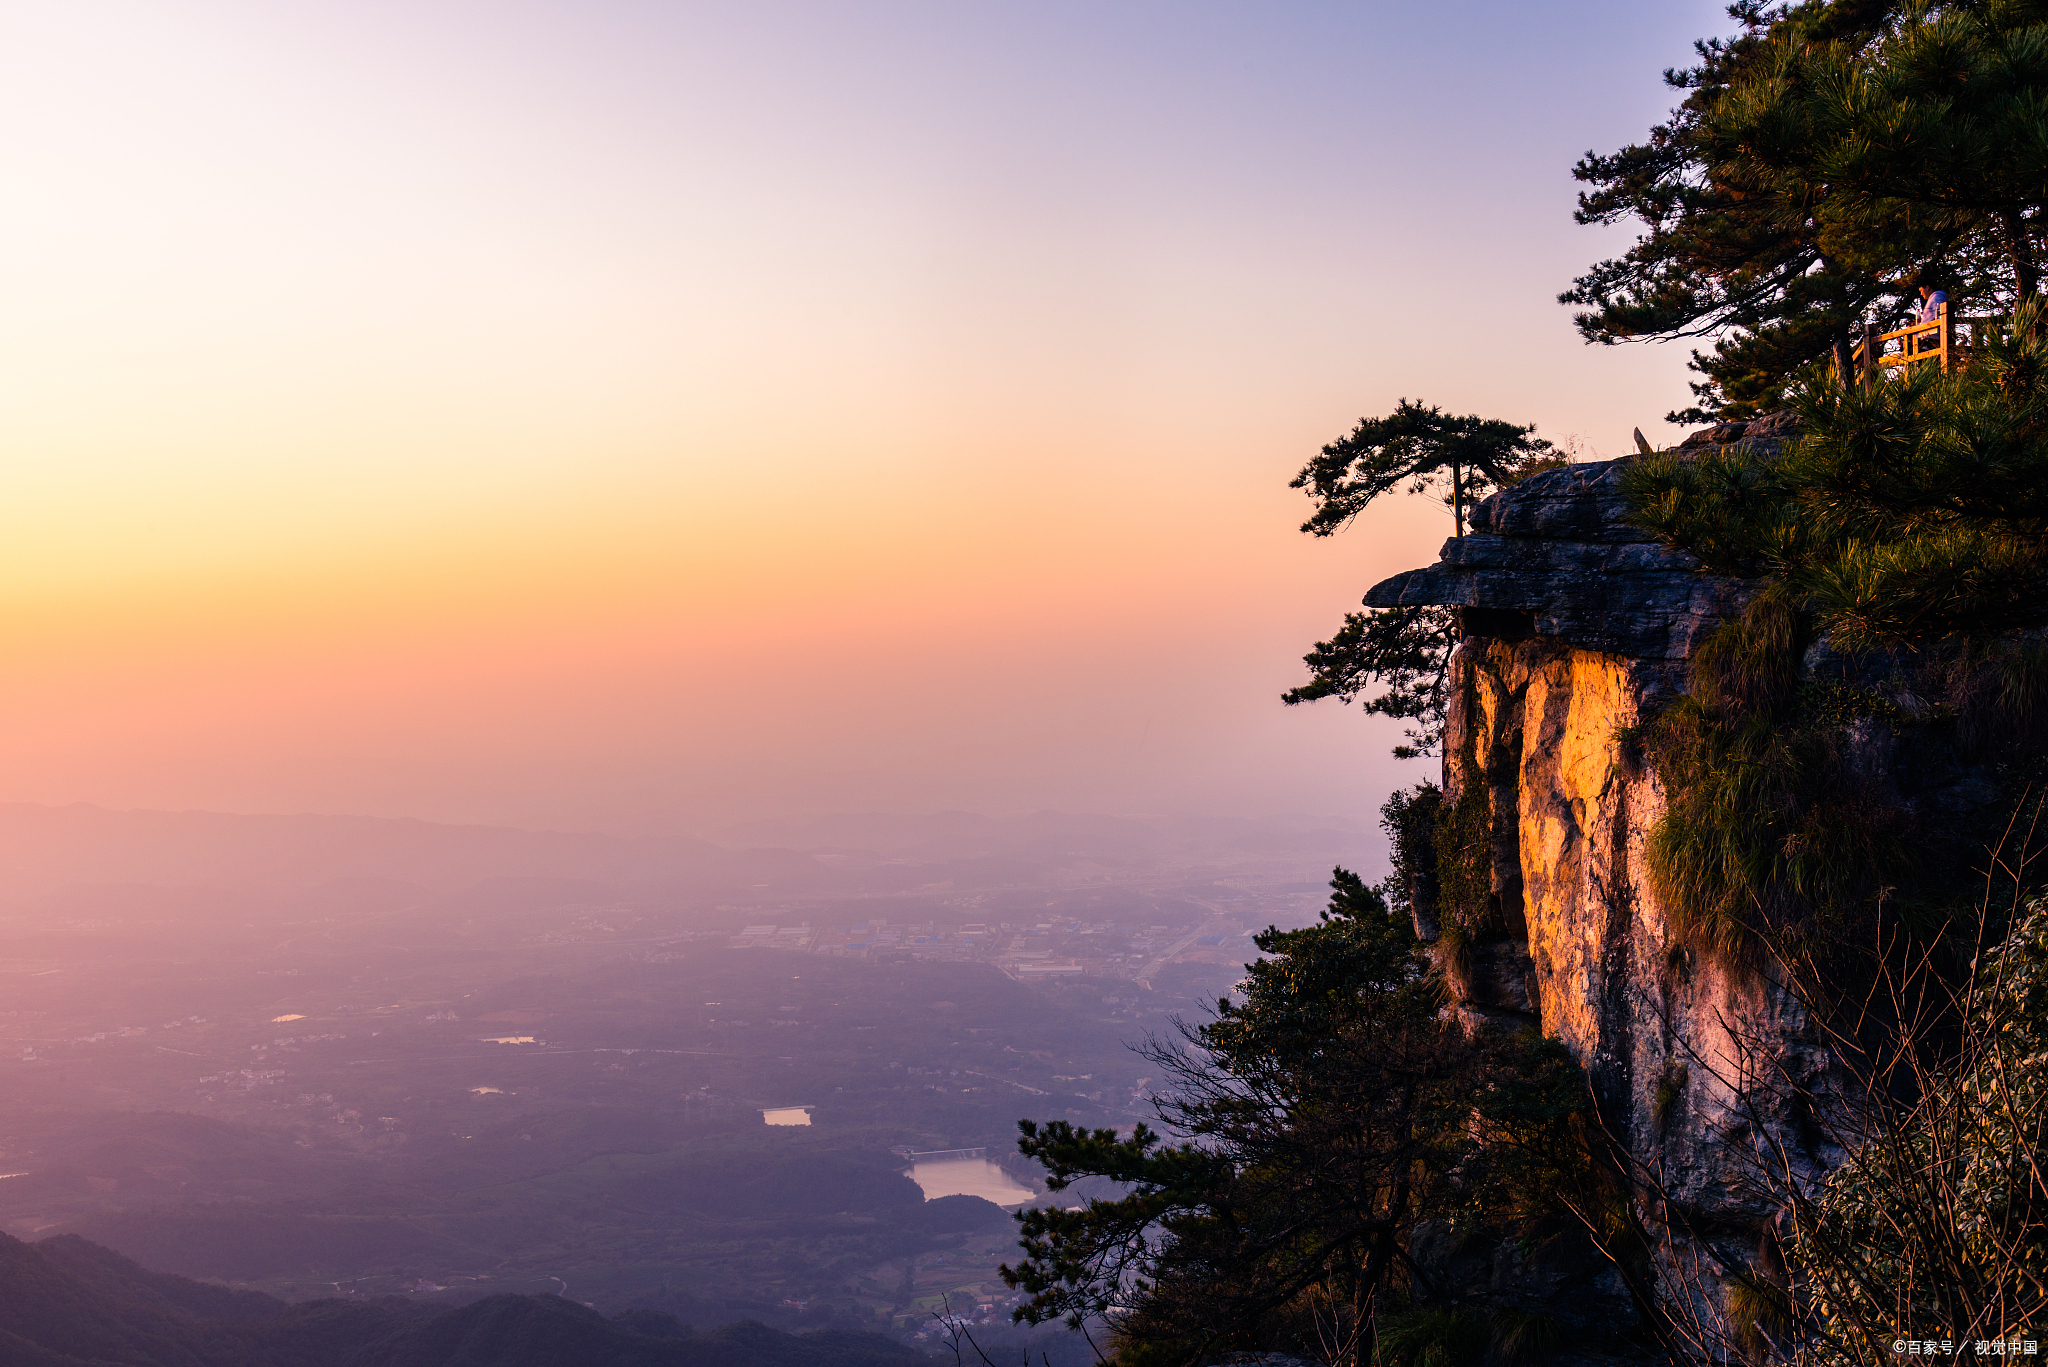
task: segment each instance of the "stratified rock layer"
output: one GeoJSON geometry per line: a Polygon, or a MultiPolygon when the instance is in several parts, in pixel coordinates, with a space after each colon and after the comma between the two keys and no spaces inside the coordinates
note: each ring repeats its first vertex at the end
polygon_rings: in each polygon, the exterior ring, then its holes
{"type": "Polygon", "coordinates": [[[1364,601],[1373,608],[1448,604],[1474,613],[1474,624],[1503,636],[1529,635],[1642,661],[1680,661],[1691,654],[1703,632],[1739,609],[1751,590],[1747,581],[1705,574],[1694,556],[1663,546],[1623,521],[1624,506],[1618,483],[1619,460],[1550,470],[1483,501],[1473,510],[1472,534],[1446,542],[1438,564],[1405,572],[1372,587],[1364,601]]]}

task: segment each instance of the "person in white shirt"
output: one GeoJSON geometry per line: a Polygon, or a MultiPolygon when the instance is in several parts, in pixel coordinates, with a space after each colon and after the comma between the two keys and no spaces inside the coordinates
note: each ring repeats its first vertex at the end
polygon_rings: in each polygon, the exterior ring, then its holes
{"type": "Polygon", "coordinates": [[[1945,292],[1928,283],[1922,283],[1918,287],[1922,303],[1915,313],[1913,321],[1918,324],[1936,321],[1941,317],[1947,301],[1947,296],[1945,292]]]}

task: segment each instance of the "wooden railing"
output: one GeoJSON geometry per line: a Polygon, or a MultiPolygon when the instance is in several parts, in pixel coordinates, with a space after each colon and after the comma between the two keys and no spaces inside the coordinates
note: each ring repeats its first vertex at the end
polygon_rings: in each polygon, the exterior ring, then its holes
{"type": "Polygon", "coordinates": [[[1851,347],[1851,371],[1867,382],[1879,368],[1910,374],[1914,367],[1931,364],[1944,373],[1967,365],[1972,349],[1980,344],[1995,320],[1954,317],[1943,304],[1941,317],[1881,333],[1875,324],[1866,325],[1861,339],[1851,347]],[[1959,329],[1965,334],[1965,340],[1958,340],[1959,329]]]}

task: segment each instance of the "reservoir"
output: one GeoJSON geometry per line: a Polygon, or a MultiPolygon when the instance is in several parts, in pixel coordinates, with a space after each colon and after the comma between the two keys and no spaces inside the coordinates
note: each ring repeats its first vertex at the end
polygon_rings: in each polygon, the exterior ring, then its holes
{"type": "Polygon", "coordinates": [[[1019,1184],[995,1163],[985,1158],[922,1160],[915,1162],[909,1174],[928,1200],[951,1195],[975,1195],[1007,1208],[1033,1200],[1035,1193],[1019,1184]]]}

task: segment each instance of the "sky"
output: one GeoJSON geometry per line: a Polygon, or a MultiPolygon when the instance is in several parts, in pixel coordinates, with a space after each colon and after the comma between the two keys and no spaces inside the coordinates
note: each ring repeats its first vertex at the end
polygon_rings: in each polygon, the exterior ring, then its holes
{"type": "Polygon", "coordinates": [[[1686,401],[1683,346],[1587,348],[1554,296],[1630,233],[1572,224],[1574,160],[1640,138],[1673,102],[1659,75],[1730,21],[1711,3],[730,3],[640,0],[80,0],[0,7],[0,670],[0,800],[256,812],[333,812],[650,834],[771,813],[946,810],[1373,819],[1387,792],[1434,769],[1387,756],[1396,728],[1335,703],[1282,708],[1302,656],[1378,578],[1433,559],[1449,515],[1421,499],[1389,499],[1336,539],[1299,535],[1309,505],[1286,482],[1316,448],[1404,397],[1524,423],[1599,459],[1686,401]]]}

